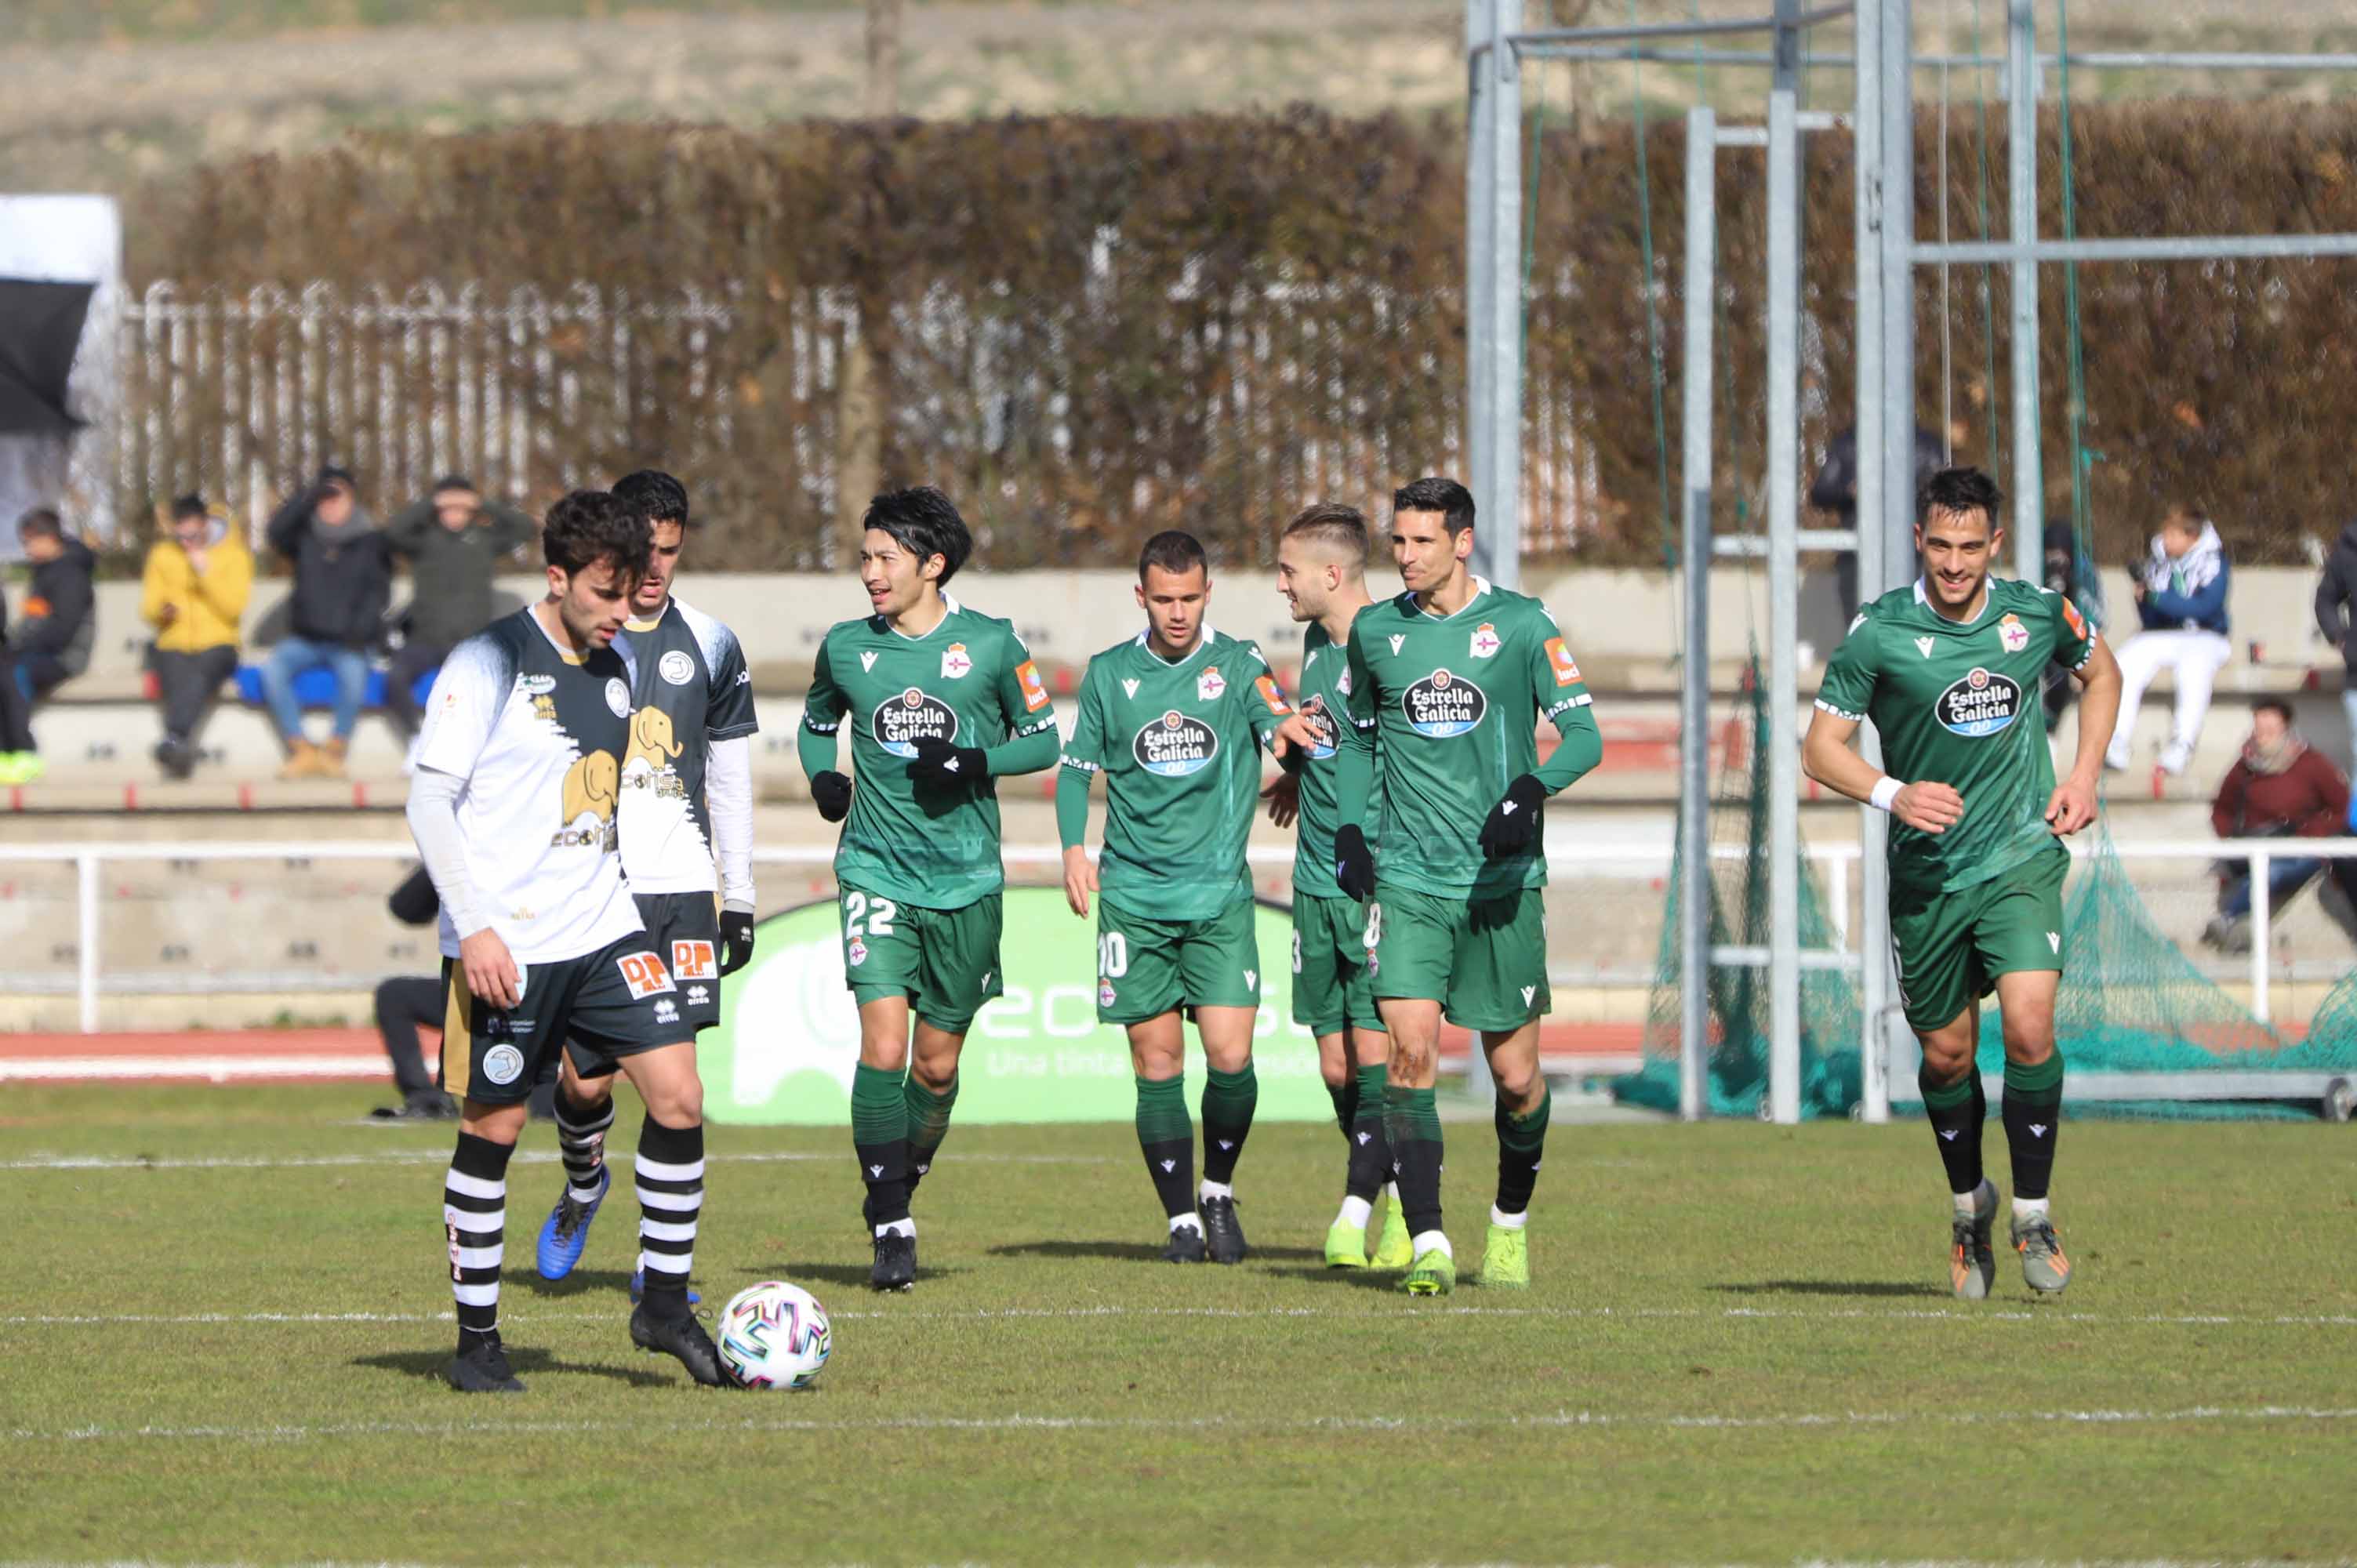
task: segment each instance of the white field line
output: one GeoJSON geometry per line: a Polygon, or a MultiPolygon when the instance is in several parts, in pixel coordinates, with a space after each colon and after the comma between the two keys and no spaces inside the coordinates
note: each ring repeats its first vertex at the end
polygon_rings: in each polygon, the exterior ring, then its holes
{"type": "MultiPolygon", "coordinates": [[[[1969,1412],[1925,1411],[1795,1412],[1742,1415],[1713,1413],[1632,1414],[1566,1410],[1526,1415],[1444,1416],[1164,1417],[1099,1417],[1017,1413],[988,1417],[886,1417],[830,1420],[751,1415],[663,1423],[665,1431],[842,1433],[884,1431],[960,1433],[1041,1432],[1266,1431],[1405,1432],[1466,1430],[1660,1429],[1712,1431],[1839,1430],[1913,1426],[2102,1426],[2210,1423],[2341,1422],[2357,1420],[2357,1407],[2194,1406],[2170,1410],[2023,1410],[1969,1412]]],[[[389,1422],[11,1429],[0,1434],[18,1442],[80,1442],[131,1439],[300,1442],[321,1438],[604,1434],[643,1432],[643,1419],[628,1420],[389,1422]]]]}
{"type": "MultiPolygon", "coordinates": [[[[372,1166],[447,1166],[450,1155],[439,1151],[418,1150],[371,1155],[307,1156],[215,1156],[149,1158],[135,1156],[62,1155],[0,1161],[0,1171],[48,1172],[91,1172],[198,1169],[254,1170],[372,1166]]],[[[1071,1165],[1127,1164],[1106,1156],[985,1154],[961,1154],[960,1164],[1071,1165]]],[[[762,1164],[834,1161],[842,1157],[838,1154],[813,1152],[759,1152],[707,1155],[709,1164],[762,1164]]],[[[558,1164],[556,1152],[518,1152],[511,1157],[511,1165],[558,1164]]]]}
{"type": "MultiPolygon", "coordinates": [[[[1245,1308],[1188,1306],[984,1307],[932,1310],[857,1309],[831,1311],[831,1319],[876,1323],[1160,1318],[1222,1320],[1377,1320],[1442,1317],[1611,1321],[1932,1321],[2019,1323],[2031,1322],[2092,1326],[2357,1326],[2357,1315],[2118,1315],[2040,1309],[2008,1310],[1928,1309],[1589,1308],[1557,1306],[1423,1305],[1401,1303],[1384,1307],[1346,1308],[1321,1306],[1245,1308]]],[[[139,1325],[283,1325],[313,1323],[449,1324],[453,1312],[393,1312],[359,1310],[229,1313],[0,1315],[0,1326],[95,1326],[139,1325]]],[[[537,1311],[502,1310],[501,1323],[618,1322],[618,1311],[537,1311]]]]}

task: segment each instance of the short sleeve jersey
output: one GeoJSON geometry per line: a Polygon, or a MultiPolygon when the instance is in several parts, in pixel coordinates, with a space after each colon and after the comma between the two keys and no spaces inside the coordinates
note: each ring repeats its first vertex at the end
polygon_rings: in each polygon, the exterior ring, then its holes
{"type": "Polygon", "coordinates": [[[2056,843],[2043,816],[2056,781],[2039,709],[2040,680],[2050,658],[2078,671],[2090,658],[2095,635],[2069,599],[2035,584],[1991,577],[1982,611],[1970,622],[1951,621],[1929,606],[1921,581],[1873,600],[1858,614],[1828,665],[1814,705],[1838,718],[1876,724],[1888,771],[1900,780],[1945,782],[1965,803],[1963,820],[1937,837],[1893,822],[1888,852],[1893,881],[1907,887],[1953,890],[1996,878],[2056,843]]]}
{"type": "MultiPolygon", "coordinates": [[[[1304,653],[1295,701],[1298,711],[1320,735],[1319,744],[1308,749],[1298,777],[1297,841],[1293,886],[1296,894],[1319,897],[1341,897],[1335,877],[1334,836],[1340,825],[1337,762],[1343,725],[1351,724],[1349,703],[1351,685],[1346,644],[1334,643],[1321,624],[1311,623],[1304,633],[1304,653]]],[[[1372,800],[1361,827],[1371,845],[1380,841],[1381,804],[1372,800]]]]}
{"type": "Polygon", "coordinates": [[[1261,782],[1260,746],[1292,708],[1257,645],[1205,628],[1192,651],[1175,663],[1163,660],[1141,635],[1092,657],[1082,678],[1076,723],[1060,758],[1062,767],[1105,776],[1108,805],[1099,868],[1101,897],[1127,914],[1165,920],[1209,919],[1252,895],[1245,852],[1261,782]]]}
{"type": "Polygon", "coordinates": [[[1544,604],[1475,578],[1471,599],[1451,616],[1435,616],[1407,592],[1361,611],[1352,626],[1349,645],[1350,712],[1361,731],[1373,730],[1377,768],[1371,808],[1380,810],[1383,836],[1378,851],[1378,875],[1386,883],[1437,895],[1490,897],[1546,884],[1545,859],[1538,850],[1516,856],[1488,857],[1478,841],[1483,821],[1514,779],[1537,768],[1536,724],[1592,702],[1574,658],[1544,604]]]}
{"type": "Polygon", "coordinates": [[[823,641],[802,721],[812,733],[833,736],[849,722],[856,786],[834,865],[839,880],[920,908],[963,908],[1004,887],[1000,811],[993,779],[942,790],[919,785],[909,771],[919,740],[931,737],[984,750],[1055,726],[1052,703],[1024,644],[1009,622],[973,611],[944,595],[948,613],[927,635],[911,639],[877,616],[834,624],[823,641]]]}
{"type": "Polygon", "coordinates": [[[725,625],[673,598],[653,622],[629,622],[615,642],[634,668],[634,689],[629,743],[621,765],[618,817],[623,866],[633,894],[713,892],[717,885],[705,786],[709,743],[757,733],[749,671],[737,639],[725,625]]]}
{"type": "MultiPolygon", "coordinates": [[[[494,929],[521,964],[583,957],[640,929],[617,850],[616,811],[621,757],[628,744],[633,671],[621,652],[608,647],[576,656],[560,649],[527,607],[458,644],[447,658],[431,693],[419,742],[418,766],[466,780],[457,806],[468,870],[494,929]]],[[[446,909],[439,925],[442,953],[456,958],[459,940],[446,909]]]]}

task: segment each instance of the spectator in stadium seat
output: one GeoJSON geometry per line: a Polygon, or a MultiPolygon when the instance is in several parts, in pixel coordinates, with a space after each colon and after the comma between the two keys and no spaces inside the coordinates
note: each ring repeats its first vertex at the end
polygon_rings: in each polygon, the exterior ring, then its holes
{"type": "Polygon", "coordinates": [[[385,530],[391,549],[409,560],[413,593],[405,616],[404,640],[388,663],[387,703],[406,737],[414,737],[423,719],[411,692],[420,675],[437,669],[456,644],[490,624],[496,615],[492,580],[500,562],[538,538],[539,525],[530,514],[483,497],[465,476],[452,475],[438,480],[429,497],[414,502],[394,515],[385,530]]]}
{"type": "Polygon", "coordinates": [[[167,537],[150,546],[143,573],[141,617],[156,630],[151,663],[157,682],[164,733],[153,754],[167,777],[185,779],[196,763],[195,736],[222,682],[233,674],[238,660],[240,626],[252,585],[253,560],[225,510],[208,508],[200,496],[188,494],[174,501],[167,537]]]}
{"type": "MultiPolygon", "coordinates": [[[[2352,804],[2349,780],[2326,757],[2308,746],[2293,724],[2293,712],[2286,701],[2270,695],[2254,703],[2252,730],[2240,757],[2220,785],[2210,813],[2218,837],[2331,837],[2341,832],[2352,804]]],[[[2218,915],[2202,933],[2205,943],[2227,951],[2249,951],[2247,919],[2252,903],[2248,861],[2221,861],[2224,875],[2218,915]]],[[[2269,860],[2270,908],[2278,908],[2325,869],[2325,860],[2315,856],[2286,855],[2269,860]]],[[[2335,862],[2336,877],[2346,888],[2345,863],[2335,862]]]]}
{"type": "MultiPolygon", "coordinates": [[[[1824,462],[1811,486],[1808,499],[1811,508],[1833,513],[1840,528],[1854,529],[1857,523],[1857,432],[1854,424],[1836,433],[1829,443],[1824,462]]],[[[1915,432],[1914,489],[1919,491],[1932,475],[1948,465],[1945,446],[1938,435],[1919,425],[1915,432]]],[[[1843,552],[1836,560],[1837,585],[1845,625],[1855,618],[1858,608],[1857,557],[1854,552],[1843,552]]],[[[1911,517],[1915,511],[1913,493],[1893,502],[1893,510],[1911,517]]]]}
{"type": "Polygon", "coordinates": [[[262,671],[265,697],[289,756],[281,779],[339,778],[366,690],[372,646],[379,638],[391,591],[391,557],[385,538],[370,514],[357,504],[355,477],[344,467],[323,467],[316,482],[286,501],[270,520],[266,536],[272,548],[293,563],[291,633],[274,649],[262,671]],[[330,668],[338,683],[333,731],[324,749],[305,736],[295,680],[307,668],[330,668]]]}
{"type": "Polygon", "coordinates": [[[7,651],[15,699],[7,718],[14,733],[0,738],[0,782],[27,783],[40,776],[43,766],[28,723],[32,704],[88,667],[95,633],[94,553],[64,532],[58,511],[39,507],[26,513],[18,523],[18,536],[32,569],[20,622],[9,634],[7,651]]]}
{"type": "Polygon", "coordinates": [[[2133,728],[2143,693],[2162,668],[2173,668],[2176,691],[2171,736],[2159,756],[2162,771],[2180,775],[2190,762],[2209,706],[2216,675],[2231,656],[2228,611],[2229,565],[2222,542],[2210,520],[2197,510],[2183,505],[2171,509],[2151,542],[2149,554],[2135,572],[2136,608],[2144,628],[2115,648],[2124,682],[2119,717],[2106,754],[2106,766],[2116,770],[2130,767],[2133,728]]]}
{"type": "Polygon", "coordinates": [[[2357,768],[2357,637],[2353,637],[2350,609],[2357,601],[2357,520],[2346,524],[2325,563],[2315,596],[2315,616],[2321,633],[2344,659],[2343,704],[2351,730],[2352,768],[2357,768]]]}

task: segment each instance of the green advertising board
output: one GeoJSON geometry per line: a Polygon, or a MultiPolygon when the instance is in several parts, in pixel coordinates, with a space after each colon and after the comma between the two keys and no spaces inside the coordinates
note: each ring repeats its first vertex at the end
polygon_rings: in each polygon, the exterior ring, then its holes
{"type": "MultiPolygon", "coordinates": [[[[982,1011],[965,1039],[956,1117],[958,1123],[1127,1121],[1135,1112],[1134,1076],[1125,1030],[1096,1023],[1095,923],[1073,917],[1060,888],[1011,887],[1006,891],[1002,958],[1005,994],[982,1011]]],[[[722,1025],[700,1036],[699,1052],[707,1120],[725,1124],[846,1125],[858,1044],[858,1015],[846,987],[837,907],[830,900],[783,911],[759,925],[753,962],[726,983],[722,1025]]],[[[1262,996],[1254,1043],[1260,1120],[1329,1121],[1333,1112],[1318,1073],[1315,1040],[1290,1018],[1292,925],[1287,908],[1264,904],[1256,907],[1257,944],[1262,959],[1262,996]]],[[[1191,1086],[1204,1082],[1205,1064],[1190,1027],[1187,1069],[1191,1086]]]]}

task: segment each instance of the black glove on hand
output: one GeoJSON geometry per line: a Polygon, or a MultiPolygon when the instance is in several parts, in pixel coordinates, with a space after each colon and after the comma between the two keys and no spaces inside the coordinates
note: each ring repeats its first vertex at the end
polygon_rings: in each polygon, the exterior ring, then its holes
{"type": "Polygon", "coordinates": [[[1544,788],[1534,775],[1525,774],[1515,779],[1484,822],[1478,839],[1484,853],[1492,858],[1523,854],[1531,850],[1538,840],[1542,809],[1545,795],[1544,788]]]}
{"type": "Polygon", "coordinates": [[[1304,747],[1288,739],[1284,744],[1284,749],[1276,758],[1283,772],[1289,775],[1298,775],[1307,761],[1307,753],[1304,747]]]}
{"type": "Polygon", "coordinates": [[[823,819],[830,822],[840,822],[847,813],[853,791],[852,780],[839,772],[829,770],[815,775],[811,782],[813,799],[823,819]]]}
{"type": "Polygon", "coordinates": [[[985,753],[980,748],[959,747],[944,738],[926,737],[915,741],[916,757],[909,768],[913,780],[939,788],[977,786],[988,777],[985,753]]]}
{"type": "Polygon", "coordinates": [[[1344,896],[1355,901],[1363,901],[1372,896],[1375,885],[1375,868],[1372,853],[1360,828],[1353,824],[1345,824],[1337,831],[1335,841],[1337,883],[1344,896]]]}
{"type": "Polygon", "coordinates": [[[724,909],[719,916],[718,926],[721,949],[718,972],[724,978],[744,967],[751,960],[754,945],[754,917],[751,913],[724,909]]]}

